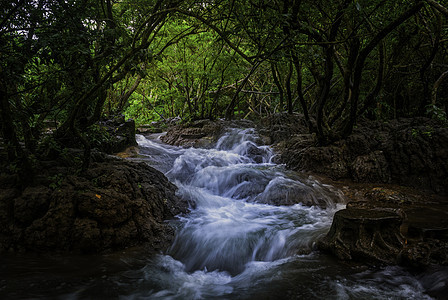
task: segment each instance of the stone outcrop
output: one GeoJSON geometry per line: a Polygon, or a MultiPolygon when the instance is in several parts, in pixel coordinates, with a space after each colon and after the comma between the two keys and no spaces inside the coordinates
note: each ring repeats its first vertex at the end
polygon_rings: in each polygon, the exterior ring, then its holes
{"type": "Polygon", "coordinates": [[[91,166],[84,174],[77,174],[72,166],[66,166],[59,161],[41,162],[41,173],[36,179],[36,183],[20,192],[15,188],[14,178],[5,176],[0,178],[0,251],[67,252],[101,252],[122,249],[137,245],[146,245],[151,249],[167,249],[173,237],[174,231],[165,221],[172,218],[176,215],[187,211],[187,204],[175,195],[175,186],[168,181],[163,174],[143,163],[133,163],[99,153],[94,153],[91,166]]]}
{"type": "Polygon", "coordinates": [[[327,146],[316,146],[315,135],[307,134],[301,116],[296,114],[296,119],[286,118],[277,118],[269,128],[276,129],[272,132],[266,131],[270,136],[277,150],[281,153],[280,162],[287,164],[288,168],[300,171],[307,171],[328,176],[335,180],[348,178],[356,182],[394,183],[431,191],[444,195],[448,195],[448,128],[437,122],[426,118],[392,120],[386,123],[382,123],[378,121],[363,121],[354,130],[353,134],[346,139],[335,142],[327,146]]]}
{"type": "Polygon", "coordinates": [[[289,139],[294,136],[300,135],[308,133],[308,129],[304,118],[302,114],[295,113],[293,114],[281,113],[277,113],[262,119],[258,130],[259,134],[268,138],[266,144],[276,144],[289,139]]]}
{"type": "Polygon", "coordinates": [[[200,120],[187,124],[179,124],[172,127],[167,131],[166,135],[162,136],[161,139],[165,143],[176,146],[181,146],[187,148],[192,147],[209,148],[215,145],[215,144],[226,129],[234,127],[246,128],[255,126],[252,122],[247,120],[229,121],[220,120],[216,121],[204,120],[200,120]]]}
{"type": "Polygon", "coordinates": [[[187,125],[183,124],[176,125],[172,127],[168,130],[167,134],[161,137],[162,141],[168,144],[176,146],[180,146],[188,148],[191,147],[196,147],[209,148],[216,142],[220,135],[224,132],[225,128],[223,122],[216,121],[216,122],[211,121],[207,120],[200,120],[187,125]]]}
{"type": "Polygon", "coordinates": [[[99,122],[99,127],[104,129],[107,134],[108,138],[100,140],[99,143],[92,145],[98,149],[98,150],[109,154],[116,153],[123,151],[128,147],[137,145],[135,137],[136,130],[135,129],[135,122],[131,119],[127,120],[122,115],[99,122]]]}
{"type": "Polygon", "coordinates": [[[413,194],[409,191],[401,192],[396,186],[394,190],[383,188],[372,188],[347,196],[353,200],[347,204],[347,208],[336,212],[331,228],[327,235],[318,242],[318,247],[322,250],[332,253],[342,260],[351,260],[374,263],[397,264],[414,267],[425,267],[432,264],[443,265],[448,265],[448,202],[442,197],[430,197],[420,194],[413,194]]]}
{"type": "Polygon", "coordinates": [[[404,244],[404,237],[400,234],[400,229],[403,219],[401,215],[395,212],[384,209],[368,209],[348,208],[338,211],[334,216],[333,223],[327,236],[319,242],[319,247],[323,250],[330,251],[340,259],[345,260],[371,261],[391,264],[397,262],[397,258],[404,244]]]}
{"type": "Polygon", "coordinates": [[[330,185],[342,180],[352,180],[343,184],[352,187],[345,191],[346,197],[351,200],[345,209],[336,213],[330,231],[318,244],[319,249],[335,254],[339,259],[388,264],[400,264],[417,267],[433,264],[448,265],[448,202],[446,196],[448,192],[448,129],[446,125],[427,118],[401,119],[387,122],[371,121],[360,122],[349,137],[326,146],[318,146],[315,134],[309,134],[302,115],[277,114],[265,119],[259,132],[265,135],[280,154],[278,162],[286,164],[289,169],[309,172],[331,178],[330,185]],[[405,190],[404,185],[425,192],[416,196],[415,191],[405,190]],[[399,184],[387,189],[378,187],[399,184]],[[377,188],[372,188],[372,182],[377,188]],[[360,185],[360,189],[353,187],[360,185]]]}

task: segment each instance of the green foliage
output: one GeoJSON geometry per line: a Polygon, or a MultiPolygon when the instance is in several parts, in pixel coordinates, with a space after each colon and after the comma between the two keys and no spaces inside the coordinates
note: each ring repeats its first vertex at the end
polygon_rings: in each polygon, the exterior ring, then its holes
{"type": "Polygon", "coordinates": [[[429,117],[441,122],[446,125],[448,125],[448,121],[447,117],[446,112],[435,105],[431,104],[426,107],[426,110],[427,114],[429,117]]]}
{"type": "MultiPolygon", "coordinates": [[[[8,154],[12,160],[18,158],[27,161],[27,155],[36,151],[43,153],[52,151],[39,151],[35,148],[47,118],[60,122],[55,138],[68,139],[80,141],[86,150],[83,167],[88,166],[89,148],[99,140],[108,137],[94,128],[89,128],[100,119],[109,88],[130,76],[146,76],[147,72],[141,64],[150,64],[155,57],[150,45],[157,42],[156,37],[168,16],[168,11],[182,4],[177,1],[164,1],[163,6],[160,1],[147,0],[139,1],[128,0],[117,2],[106,0],[66,1],[46,0],[42,1],[15,1],[2,3],[0,35],[0,114],[3,142],[12,147],[8,154]],[[25,143],[27,151],[22,150],[21,142],[25,143]]],[[[61,150],[54,147],[54,152],[59,154],[61,150]]]]}
{"type": "Polygon", "coordinates": [[[151,122],[160,120],[163,115],[165,114],[163,105],[159,105],[155,104],[157,99],[146,97],[135,92],[131,97],[129,101],[129,105],[124,113],[126,119],[133,119],[138,127],[138,125],[150,124],[151,122]]]}
{"type": "Polygon", "coordinates": [[[428,126],[427,125],[426,130],[412,128],[411,131],[411,136],[414,138],[418,138],[416,137],[420,136],[431,139],[433,136],[434,128],[430,127],[432,126],[428,126]]]}
{"type": "Polygon", "coordinates": [[[53,138],[53,136],[47,136],[43,138],[39,144],[37,150],[37,154],[38,152],[39,156],[49,158],[58,157],[62,152],[64,148],[62,144],[58,141],[53,138]]]}
{"type": "Polygon", "coordinates": [[[50,189],[55,190],[61,187],[64,177],[63,175],[59,173],[49,177],[48,179],[50,180],[49,187],[50,189]]]}
{"type": "Polygon", "coordinates": [[[360,116],[383,120],[425,114],[447,124],[447,114],[441,109],[446,101],[447,85],[442,83],[438,88],[439,100],[432,106],[430,96],[436,81],[445,71],[448,52],[444,44],[448,37],[447,18],[429,2],[391,1],[285,1],[189,1],[131,0],[117,1],[105,0],[67,1],[6,1],[0,14],[0,77],[2,136],[11,156],[21,157],[21,142],[25,143],[28,153],[62,153],[63,147],[56,141],[60,136],[80,141],[86,149],[110,138],[109,133],[94,124],[103,116],[123,113],[140,124],[180,117],[184,120],[207,118],[237,117],[258,118],[285,110],[305,113],[311,131],[316,131],[320,142],[350,133],[360,116]],[[48,118],[58,123],[56,140],[37,142],[48,118]]]}
{"type": "Polygon", "coordinates": [[[106,144],[111,141],[113,137],[110,132],[107,131],[106,127],[99,124],[95,124],[91,126],[90,126],[86,132],[85,134],[87,139],[90,141],[92,146],[95,147],[99,147],[104,144],[106,144]]]}

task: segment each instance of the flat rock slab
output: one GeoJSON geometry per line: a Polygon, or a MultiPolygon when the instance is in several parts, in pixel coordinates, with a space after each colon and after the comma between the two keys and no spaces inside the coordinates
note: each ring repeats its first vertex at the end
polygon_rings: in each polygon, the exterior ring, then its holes
{"type": "Polygon", "coordinates": [[[336,212],[332,225],[327,236],[318,243],[318,247],[323,250],[328,251],[334,254],[339,258],[345,260],[357,260],[388,263],[388,264],[395,263],[398,255],[404,244],[404,239],[400,232],[400,226],[403,220],[403,216],[396,212],[388,210],[369,209],[359,208],[349,208],[336,212]]]}
{"type": "Polygon", "coordinates": [[[338,218],[342,218],[348,220],[361,223],[370,222],[368,221],[377,222],[402,221],[402,217],[395,212],[387,210],[379,209],[369,209],[353,208],[345,209],[337,212],[338,218]]]}
{"type": "Polygon", "coordinates": [[[405,210],[407,217],[404,223],[407,227],[406,238],[413,239],[423,240],[428,238],[448,241],[448,206],[439,206],[422,207],[417,207],[406,209],[405,210]]]}

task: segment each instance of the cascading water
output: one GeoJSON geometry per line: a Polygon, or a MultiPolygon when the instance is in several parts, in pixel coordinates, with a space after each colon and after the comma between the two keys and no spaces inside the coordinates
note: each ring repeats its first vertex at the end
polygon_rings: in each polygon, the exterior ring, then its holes
{"type": "MultiPolygon", "coordinates": [[[[187,216],[181,216],[176,224],[178,231],[174,243],[165,255],[158,256],[142,273],[156,283],[158,287],[139,295],[156,299],[256,298],[261,295],[267,299],[286,298],[276,293],[288,286],[282,280],[288,281],[291,274],[305,272],[322,274],[321,268],[327,269],[328,265],[316,267],[313,263],[317,254],[312,251],[313,242],[328,231],[334,212],[343,207],[343,199],[336,189],[322,184],[311,178],[302,178],[297,174],[291,175],[281,166],[271,163],[274,154],[269,147],[255,144],[258,139],[253,129],[232,129],[221,137],[213,149],[183,149],[164,146],[161,156],[168,157],[173,166],[166,172],[167,168],[160,168],[179,188],[178,194],[189,201],[192,210],[187,216]],[[265,287],[272,284],[272,288],[265,287]]],[[[308,290],[295,291],[296,295],[306,295],[310,298],[331,298],[336,290],[342,298],[349,299],[351,294],[349,284],[328,283],[324,290],[316,284],[308,290]]],[[[152,153],[161,146],[157,141],[138,136],[142,154],[152,153]]],[[[361,296],[375,295],[376,290],[361,289],[357,293],[361,296]]],[[[297,275],[298,285],[304,274],[297,275]]],[[[411,286],[410,291],[414,295],[415,289],[411,286]]]]}
{"type": "Polygon", "coordinates": [[[238,131],[233,129],[219,140],[215,149],[208,150],[188,149],[175,160],[173,167],[166,175],[180,187],[179,194],[190,201],[193,211],[186,217],[181,219],[182,226],[172,247],[168,253],[183,263],[188,272],[202,270],[227,272],[232,275],[236,275],[244,271],[249,262],[271,262],[293,256],[298,250],[309,251],[315,238],[326,231],[336,206],[327,195],[321,193],[320,198],[328,198],[327,202],[332,204],[332,208],[322,209],[315,207],[308,207],[298,204],[291,207],[266,205],[279,196],[287,196],[288,192],[305,195],[312,194],[311,188],[300,182],[286,179],[280,168],[270,162],[273,154],[267,146],[259,147],[254,143],[255,137],[253,130],[238,131]]]}
{"type": "Polygon", "coordinates": [[[274,154],[269,147],[257,145],[257,136],[253,129],[230,129],[217,143],[213,149],[185,149],[166,145],[160,142],[157,135],[146,137],[137,135],[141,155],[137,160],[142,160],[163,172],[179,187],[178,194],[190,203],[191,212],[171,222],[177,230],[176,238],[171,248],[164,254],[126,253],[117,256],[28,258],[19,261],[7,260],[0,264],[0,273],[9,272],[8,280],[0,278],[0,298],[21,298],[12,292],[22,286],[22,294],[29,298],[84,299],[109,298],[122,299],[432,299],[423,292],[444,282],[448,277],[431,274],[418,278],[397,267],[371,269],[358,265],[341,264],[329,257],[312,250],[314,242],[328,231],[334,213],[343,206],[343,199],[338,191],[313,179],[288,171],[272,162],[274,154]]]}

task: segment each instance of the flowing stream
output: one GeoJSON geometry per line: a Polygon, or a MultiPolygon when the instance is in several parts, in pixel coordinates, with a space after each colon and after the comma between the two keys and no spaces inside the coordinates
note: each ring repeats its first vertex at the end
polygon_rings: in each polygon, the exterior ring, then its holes
{"type": "Polygon", "coordinates": [[[137,135],[140,151],[139,158],[163,172],[179,188],[178,195],[189,201],[191,212],[171,221],[177,232],[173,246],[163,254],[149,255],[139,250],[129,250],[119,254],[97,256],[15,257],[5,261],[0,268],[1,274],[10,273],[0,278],[0,298],[113,299],[432,299],[424,292],[445,279],[434,271],[429,274],[413,275],[398,267],[375,268],[338,262],[330,257],[313,250],[315,240],[327,233],[335,212],[344,207],[343,199],[339,191],[312,178],[285,170],[283,166],[271,162],[274,154],[270,147],[257,145],[258,138],[253,129],[230,129],[217,143],[213,149],[185,149],[160,143],[158,135],[145,136],[137,135]]]}

